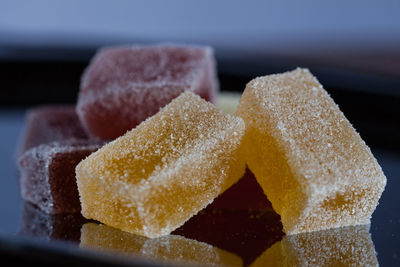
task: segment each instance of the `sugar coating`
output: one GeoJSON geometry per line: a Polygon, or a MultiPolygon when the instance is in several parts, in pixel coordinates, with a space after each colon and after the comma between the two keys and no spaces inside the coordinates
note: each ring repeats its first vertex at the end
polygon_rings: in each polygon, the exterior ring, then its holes
{"type": "Polygon", "coordinates": [[[207,244],[176,235],[170,235],[159,238],[151,239],[122,231],[105,225],[92,223],[87,223],[82,227],[80,248],[93,249],[103,251],[108,251],[119,255],[140,257],[160,263],[167,264],[179,264],[199,266],[243,266],[242,261],[238,256],[207,244]]]}
{"type": "Polygon", "coordinates": [[[80,212],[80,207],[79,196],[76,183],[75,174],[75,168],[78,163],[101,146],[103,142],[83,140],[67,140],[65,141],[57,141],[33,147],[22,154],[18,161],[20,173],[20,185],[21,195],[24,200],[34,204],[43,211],[50,214],[67,213],[80,212]]]}
{"type": "Polygon", "coordinates": [[[276,212],[281,215],[285,233],[290,234],[319,230],[337,227],[369,223],[371,215],[375,209],[386,184],[386,177],[370,150],[328,94],[308,70],[299,68],[294,71],[257,78],[248,83],[242,97],[236,114],[242,117],[246,124],[246,134],[244,144],[248,167],[254,173],[276,212]]]}
{"type": "Polygon", "coordinates": [[[33,147],[43,144],[55,141],[60,141],[73,139],[80,140],[87,140],[88,137],[80,123],[74,105],[49,105],[47,106],[41,106],[28,110],[25,120],[25,130],[17,152],[17,157],[21,156],[24,152],[33,147]]]}
{"type": "Polygon", "coordinates": [[[75,180],[75,168],[79,161],[101,146],[103,142],[94,140],[90,140],[82,127],[73,105],[56,105],[52,106],[43,106],[31,109],[27,113],[25,131],[17,153],[18,157],[18,164],[21,174],[20,186],[22,198],[36,205],[45,212],[53,214],[79,212],[80,208],[79,197],[75,180]]]}
{"type": "Polygon", "coordinates": [[[77,179],[83,215],[122,230],[152,238],[168,234],[210,203],[215,198],[233,184],[244,174],[245,166],[241,143],[245,128],[243,120],[237,117],[226,114],[190,91],[180,95],[158,113],[121,137],[106,145],[83,161],[76,168],[77,179]]]}
{"type": "Polygon", "coordinates": [[[229,114],[235,114],[236,111],[240,101],[241,95],[240,93],[228,92],[221,92],[217,94],[217,97],[216,104],[220,109],[229,114]]]}
{"type": "Polygon", "coordinates": [[[258,258],[250,266],[254,267],[259,266],[379,266],[374,246],[369,233],[369,225],[361,225],[300,234],[296,235],[284,236],[282,240],[275,243],[272,247],[268,249],[258,258]]]}
{"type": "Polygon", "coordinates": [[[103,139],[113,139],[122,135],[136,126],[147,118],[158,112],[160,108],[164,106],[184,91],[188,90],[197,93],[204,99],[214,102],[216,93],[218,89],[213,51],[210,47],[174,45],[153,45],[151,46],[127,46],[106,48],[99,51],[92,61],[82,77],[77,106],[77,111],[82,122],[92,137],[99,137],[103,139]]]}

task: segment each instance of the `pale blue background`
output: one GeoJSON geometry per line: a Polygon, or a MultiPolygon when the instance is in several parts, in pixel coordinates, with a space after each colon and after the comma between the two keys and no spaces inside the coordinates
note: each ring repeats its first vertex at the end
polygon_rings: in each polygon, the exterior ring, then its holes
{"type": "Polygon", "coordinates": [[[136,1],[74,0],[70,1],[44,0],[29,1],[13,0],[0,0],[0,46],[18,44],[39,46],[44,45],[90,47],[111,43],[130,42],[172,41],[183,42],[206,43],[224,51],[232,51],[240,53],[257,53],[264,52],[290,55],[329,48],[333,50],[350,49],[357,50],[386,49],[398,51],[400,46],[400,0],[376,1],[355,0],[351,1],[325,1],[315,0],[293,1],[284,0],[280,1],[224,1],[212,0],[194,1],[182,0],[164,1],[160,0],[136,1]]]}

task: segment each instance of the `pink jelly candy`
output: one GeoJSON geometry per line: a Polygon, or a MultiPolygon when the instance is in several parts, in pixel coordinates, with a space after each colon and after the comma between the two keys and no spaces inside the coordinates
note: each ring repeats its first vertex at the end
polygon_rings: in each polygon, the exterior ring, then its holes
{"type": "Polygon", "coordinates": [[[78,98],[77,111],[82,122],[90,136],[105,139],[113,139],[133,128],[148,117],[157,113],[159,109],[186,90],[192,91],[208,101],[214,102],[218,87],[218,83],[216,77],[215,62],[212,49],[208,47],[194,46],[162,45],[152,46],[127,46],[102,49],[93,59],[82,77],[80,93],[78,98]]]}
{"type": "Polygon", "coordinates": [[[26,150],[39,145],[55,141],[69,140],[70,139],[87,140],[88,137],[80,123],[75,110],[75,106],[71,105],[60,105],[58,106],[43,106],[31,109],[27,113],[26,118],[25,131],[18,150],[17,153],[17,157],[21,156],[26,150]]]}

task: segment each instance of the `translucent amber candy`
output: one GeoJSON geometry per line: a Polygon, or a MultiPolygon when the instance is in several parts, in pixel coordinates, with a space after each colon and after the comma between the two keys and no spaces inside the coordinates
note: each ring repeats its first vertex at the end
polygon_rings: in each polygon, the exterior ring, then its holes
{"type": "Polygon", "coordinates": [[[272,266],[276,267],[283,266],[373,266],[379,266],[374,246],[369,233],[369,225],[363,225],[359,226],[352,226],[308,233],[304,233],[296,235],[285,236],[266,251],[250,265],[251,267],[264,266],[272,266]]]}
{"type": "Polygon", "coordinates": [[[105,225],[92,223],[87,223],[82,227],[81,234],[81,248],[91,249],[109,252],[124,256],[134,256],[135,258],[142,257],[148,260],[152,260],[157,263],[170,264],[181,264],[193,266],[193,265],[210,266],[243,266],[242,260],[238,256],[208,244],[176,235],[170,235],[158,238],[151,239],[122,231],[105,225]]]}
{"type": "Polygon", "coordinates": [[[157,113],[123,136],[106,145],[83,161],[76,168],[77,180],[83,215],[128,232],[151,237],[157,237],[168,234],[210,203],[215,198],[239,179],[245,171],[245,164],[241,146],[245,126],[242,119],[224,113],[192,92],[185,92],[157,113]]]}
{"type": "Polygon", "coordinates": [[[281,216],[285,233],[292,234],[336,227],[369,223],[371,215],[375,209],[386,183],[386,178],[372,153],[328,94],[307,69],[297,69],[290,72],[257,78],[248,83],[242,97],[236,114],[242,117],[246,124],[246,131],[244,146],[248,166],[255,176],[275,209],[281,216]]]}
{"type": "Polygon", "coordinates": [[[225,112],[229,114],[234,114],[236,111],[240,101],[241,95],[240,93],[228,92],[219,92],[221,93],[217,94],[217,98],[216,102],[218,107],[225,112]]]}

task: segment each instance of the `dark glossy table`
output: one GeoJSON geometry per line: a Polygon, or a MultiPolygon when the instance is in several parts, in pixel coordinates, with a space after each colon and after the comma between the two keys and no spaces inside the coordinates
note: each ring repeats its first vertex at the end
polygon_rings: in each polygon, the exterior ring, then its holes
{"type": "MultiPolygon", "coordinates": [[[[20,135],[23,131],[25,110],[8,107],[0,110],[0,162],[3,177],[0,181],[0,253],[4,259],[9,259],[24,263],[38,263],[42,265],[64,265],[107,266],[142,265],[157,265],[157,261],[134,257],[117,256],[106,253],[88,251],[80,248],[80,239],[83,234],[82,225],[88,222],[79,215],[51,216],[42,213],[28,203],[24,203],[20,198],[18,183],[18,172],[15,162],[14,155],[20,135]]],[[[360,92],[356,90],[331,89],[327,86],[333,97],[370,146],[386,174],[388,182],[379,204],[373,215],[370,231],[373,243],[372,249],[376,251],[380,266],[400,266],[400,258],[400,176],[399,123],[400,103],[397,95],[360,92]]],[[[205,209],[173,233],[183,236],[188,240],[197,240],[240,257],[247,266],[264,254],[272,246],[284,238],[278,215],[272,211],[255,212],[245,211],[232,211],[216,212],[211,209],[205,209]]],[[[249,78],[228,76],[221,78],[222,89],[226,89],[233,81],[239,83],[249,78]]]]}

